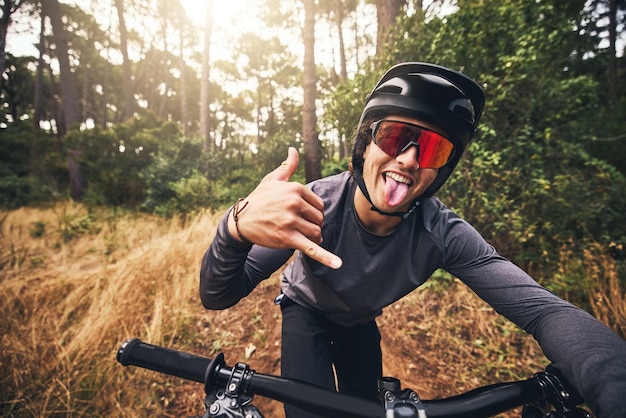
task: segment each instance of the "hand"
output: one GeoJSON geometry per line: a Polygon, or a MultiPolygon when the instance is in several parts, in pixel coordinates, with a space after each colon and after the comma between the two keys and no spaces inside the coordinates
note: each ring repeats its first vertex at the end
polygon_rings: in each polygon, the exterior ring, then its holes
{"type": "Polygon", "coordinates": [[[290,178],[297,169],[299,162],[299,156],[296,148],[289,148],[288,157],[278,168],[266,175],[253,192],[239,205],[238,226],[241,236],[238,233],[232,213],[229,217],[229,230],[234,237],[243,237],[253,243],[271,248],[291,248],[299,250],[308,256],[329,267],[336,269],[341,266],[342,260],[334,254],[319,246],[322,242],[321,229],[324,219],[324,202],[309,189],[297,182],[289,182],[290,178]]]}

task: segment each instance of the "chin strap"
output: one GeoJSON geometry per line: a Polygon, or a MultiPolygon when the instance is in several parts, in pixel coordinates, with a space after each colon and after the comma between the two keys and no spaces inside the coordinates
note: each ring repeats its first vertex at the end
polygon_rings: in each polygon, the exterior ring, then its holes
{"type": "Polygon", "coordinates": [[[363,179],[362,174],[360,169],[355,168],[353,173],[353,177],[359,188],[367,200],[371,205],[370,210],[374,211],[382,215],[389,216],[398,217],[402,217],[403,220],[406,219],[414,213],[421,202],[420,200],[415,200],[410,207],[409,211],[405,212],[386,212],[381,210],[375,206],[371,200],[363,179]]]}

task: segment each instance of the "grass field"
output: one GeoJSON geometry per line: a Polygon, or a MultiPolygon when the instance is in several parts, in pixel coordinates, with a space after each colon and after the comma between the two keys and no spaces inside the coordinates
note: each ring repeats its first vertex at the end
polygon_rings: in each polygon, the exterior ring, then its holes
{"type": "MultiPolygon", "coordinates": [[[[138,337],[147,342],[210,357],[223,350],[228,364],[243,360],[259,373],[279,374],[280,312],[271,302],[278,291],[279,271],[233,308],[222,311],[206,311],[197,297],[200,259],[209,244],[222,214],[201,213],[189,219],[167,219],[106,209],[90,211],[79,205],[67,203],[46,209],[25,208],[0,214],[0,415],[15,417],[164,417],[203,415],[203,386],[135,368],[124,368],[114,360],[118,346],[128,337],[138,337]]],[[[533,339],[502,318],[455,279],[440,277],[387,309],[379,319],[383,340],[385,374],[401,378],[403,386],[414,389],[425,399],[451,395],[491,382],[528,377],[548,364],[533,339]]],[[[623,326],[624,295],[610,269],[603,269],[605,279],[594,297],[597,315],[623,326]]],[[[281,404],[258,397],[255,402],[267,417],[283,417],[281,404]]]]}

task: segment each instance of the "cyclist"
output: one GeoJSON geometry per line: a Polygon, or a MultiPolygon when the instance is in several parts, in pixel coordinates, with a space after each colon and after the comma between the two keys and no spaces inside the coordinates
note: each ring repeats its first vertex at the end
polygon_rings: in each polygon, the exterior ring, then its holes
{"type": "MultiPolygon", "coordinates": [[[[382,356],[376,319],[385,307],[422,285],[436,269],[442,268],[459,278],[497,311],[535,337],[547,357],[580,392],[587,403],[600,418],[626,417],[626,341],[587,313],[547,291],[514,264],[497,253],[472,226],[455,214],[434,196],[452,172],[476,130],[484,104],[484,93],[477,83],[456,71],[427,63],[403,63],[389,69],[368,96],[357,128],[349,171],[304,185],[288,181],[300,162],[296,150],[291,148],[284,163],[265,177],[251,194],[239,200],[221,220],[215,237],[203,258],[200,277],[200,291],[203,304],[207,309],[225,309],[235,304],[298,252],[282,275],[281,293],[277,299],[283,315],[281,374],[333,389],[356,396],[375,399],[377,378],[382,375],[382,356]]],[[[286,405],[286,416],[299,418],[316,416],[286,405]]]]}

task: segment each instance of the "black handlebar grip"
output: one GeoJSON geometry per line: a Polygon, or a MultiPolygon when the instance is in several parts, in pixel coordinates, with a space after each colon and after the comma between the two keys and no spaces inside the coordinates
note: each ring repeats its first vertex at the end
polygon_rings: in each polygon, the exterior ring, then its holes
{"type": "Polygon", "coordinates": [[[205,379],[205,374],[210,363],[211,359],[161,347],[142,342],[140,339],[133,338],[126,341],[119,347],[116,358],[119,363],[125,366],[132,365],[175,376],[200,383],[204,383],[205,379]]]}

